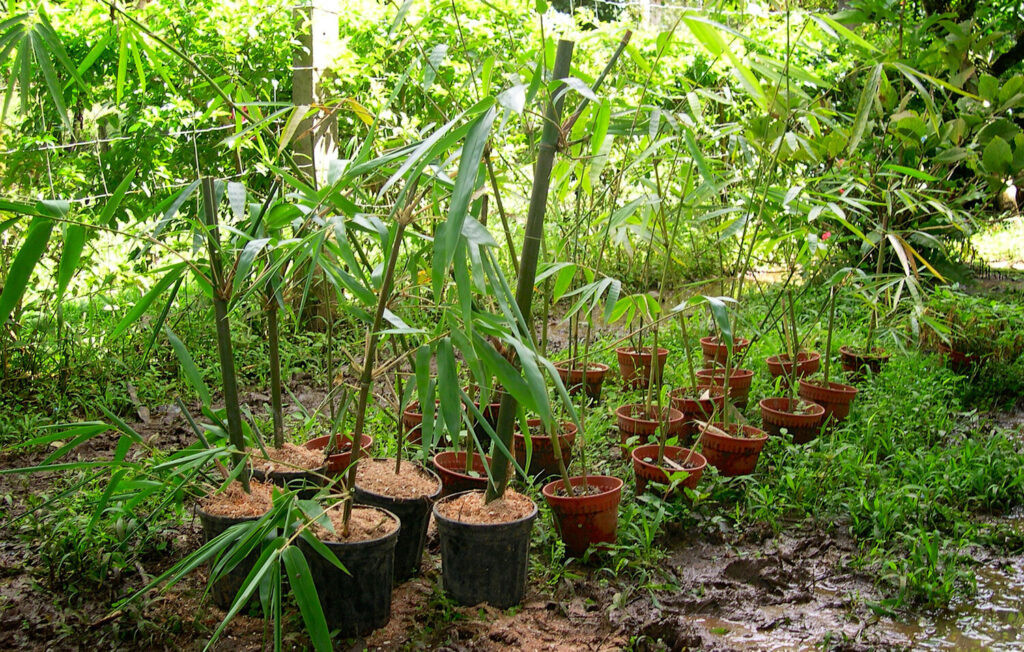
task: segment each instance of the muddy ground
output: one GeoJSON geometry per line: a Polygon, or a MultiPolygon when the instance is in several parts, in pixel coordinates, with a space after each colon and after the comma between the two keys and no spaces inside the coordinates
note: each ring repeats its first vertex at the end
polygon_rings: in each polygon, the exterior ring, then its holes
{"type": "MultiPolygon", "coordinates": [[[[809,649],[823,646],[850,650],[930,647],[959,649],[1024,646],[1024,558],[980,558],[978,595],[941,613],[886,615],[872,608],[882,599],[871,575],[851,567],[857,549],[840,527],[832,531],[793,530],[776,536],[769,531],[725,532],[712,537],[668,525],[658,544],[668,552],[662,566],[670,590],[636,590],[629,580],[612,578],[598,568],[574,563],[555,588],[532,584],[522,607],[505,613],[485,607],[455,608],[441,601],[440,561],[436,536],[429,539],[421,576],[395,589],[391,624],[366,639],[344,643],[350,649],[545,650],[688,649],[809,649]]],[[[203,600],[205,572],[199,571],[165,594],[154,594],[123,610],[110,610],[116,600],[134,591],[202,543],[198,523],[194,518],[165,533],[168,549],[112,576],[89,591],[71,596],[64,592],[62,579],[41,566],[33,545],[19,538],[6,519],[23,512],[28,494],[50,491],[52,476],[0,476],[4,521],[0,536],[0,649],[201,649],[224,614],[203,600]]],[[[169,450],[191,441],[190,431],[176,407],[141,412],[136,428],[149,443],[169,450]]],[[[241,616],[230,623],[217,648],[228,650],[265,649],[268,632],[259,618],[241,616]]],[[[0,455],[0,469],[39,463],[46,452],[6,451],[0,455]]],[[[106,435],[81,447],[75,454],[82,459],[108,456],[116,439],[106,435]]],[[[286,647],[303,647],[306,643],[297,614],[288,614],[286,647]]],[[[315,404],[324,395],[311,387],[298,386],[294,394],[304,403],[315,404]]],[[[250,401],[258,405],[263,397],[250,395],[250,401]]]]}

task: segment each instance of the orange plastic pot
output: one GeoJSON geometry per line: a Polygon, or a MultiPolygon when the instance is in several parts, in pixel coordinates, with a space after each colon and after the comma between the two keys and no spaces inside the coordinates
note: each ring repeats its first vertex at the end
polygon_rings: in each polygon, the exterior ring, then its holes
{"type": "Polygon", "coordinates": [[[680,387],[669,392],[671,406],[682,413],[684,422],[679,435],[681,441],[689,442],[697,432],[697,425],[695,421],[709,421],[724,410],[725,397],[723,387],[707,384],[694,387],[680,387]],[[709,393],[707,398],[700,398],[705,392],[709,393]]]}
{"type": "MultiPolygon", "coordinates": [[[[329,475],[337,475],[343,472],[349,466],[352,446],[351,434],[336,433],[334,437],[334,452],[328,456],[326,470],[329,475]]],[[[325,450],[332,436],[326,435],[309,440],[304,444],[305,448],[312,450],[325,450]]],[[[361,456],[369,457],[372,453],[373,440],[371,436],[363,434],[360,438],[361,442],[361,456]]]]}
{"type": "Polygon", "coordinates": [[[482,459],[479,454],[474,454],[472,460],[472,470],[478,475],[474,476],[466,474],[466,461],[467,455],[465,451],[444,451],[434,455],[433,464],[442,484],[441,497],[472,490],[485,490],[488,482],[487,469],[491,462],[491,458],[482,459]]]}
{"type": "Polygon", "coordinates": [[[831,382],[827,388],[820,384],[802,379],[799,384],[799,397],[821,405],[825,411],[823,423],[840,423],[848,417],[852,403],[856,397],[858,391],[855,387],[841,383],[831,382]]]}
{"type": "Polygon", "coordinates": [[[858,352],[851,347],[846,346],[842,346],[839,350],[843,370],[854,375],[856,377],[862,377],[865,373],[869,371],[873,374],[877,374],[881,372],[881,368],[889,359],[889,354],[878,348],[874,348],[871,354],[858,352]]]}
{"type": "MultiPolygon", "coordinates": [[[[749,399],[749,394],[752,383],[754,372],[748,369],[733,369],[729,381],[729,397],[731,401],[740,411],[747,407],[749,399]]],[[[703,369],[696,372],[697,378],[709,384],[720,387],[724,387],[725,369],[703,369]]]]}
{"type": "MultiPolygon", "coordinates": [[[[622,379],[625,386],[632,389],[640,389],[648,387],[652,372],[652,362],[654,358],[651,351],[651,347],[644,347],[639,351],[631,347],[616,348],[616,353],[622,379]]],[[[657,351],[657,363],[654,372],[654,379],[656,386],[660,385],[668,353],[667,349],[659,347],[657,351]]]]}
{"type": "MultiPolygon", "coordinates": [[[[656,465],[659,444],[650,444],[635,448],[632,453],[632,460],[636,483],[637,494],[643,494],[647,489],[647,485],[651,482],[664,485],[670,485],[670,475],[679,471],[667,465],[660,466],[656,465]]],[[[691,466],[684,469],[689,475],[675,487],[674,493],[682,493],[682,487],[695,489],[707,465],[707,461],[705,457],[686,448],[675,446],[666,446],[664,452],[665,459],[671,460],[682,466],[686,459],[691,466]]]]}
{"type": "MultiPolygon", "coordinates": [[[[726,344],[719,342],[718,338],[714,336],[700,338],[700,343],[702,351],[704,364],[705,368],[725,367],[728,359],[728,349],[726,344]]],[[[745,338],[734,338],[733,353],[734,358],[742,354],[751,342],[745,338]]]]}
{"type": "Polygon", "coordinates": [[[731,422],[727,430],[721,422],[712,424],[730,435],[721,435],[709,429],[702,429],[700,439],[702,452],[708,463],[716,468],[723,476],[734,476],[750,474],[754,469],[768,436],[764,431],[749,425],[742,426],[743,437],[729,436],[742,430],[740,425],[731,422]]]}
{"type": "MultiPolygon", "coordinates": [[[[531,435],[532,450],[529,467],[525,469],[528,475],[532,477],[539,476],[543,479],[560,474],[560,472],[554,452],[553,444],[551,436],[531,435]]],[[[577,431],[576,425],[571,422],[566,421],[561,423],[562,433],[559,437],[560,449],[565,466],[568,467],[572,459],[572,451],[577,431]]],[[[514,435],[514,453],[516,460],[521,466],[525,465],[527,456],[526,437],[523,433],[516,431],[514,435]]],[[[529,419],[527,423],[531,427],[540,425],[541,419],[529,419]]]]}
{"type": "MultiPolygon", "coordinates": [[[[772,376],[776,378],[780,377],[788,384],[793,376],[793,363],[789,354],[780,354],[773,356],[769,356],[765,361],[772,376]]],[[[816,373],[820,367],[820,354],[816,352],[802,352],[797,354],[796,375],[797,379],[816,373]]]]}
{"type": "MultiPolygon", "coordinates": [[[[586,476],[586,483],[595,494],[568,496],[564,491],[564,480],[556,480],[544,486],[542,492],[547,503],[551,510],[556,529],[565,545],[568,555],[581,558],[589,547],[616,541],[618,511],[623,483],[621,479],[608,476],[586,476]]],[[[579,494],[584,484],[584,476],[570,478],[571,487],[579,494]]]]}
{"type": "Polygon", "coordinates": [[[674,408],[664,408],[660,419],[653,405],[649,411],[643,404],[628,404],[620,407],[616,410],[617,422],[620,434],[620,449],[623,458],[629,458],[628,440],[633,437],[637,437],[639,445],[648,443],[664,421],[666,426],[666,436],[679,436],[684,425],[683,414],[674,408]]]}
{"type": "Polygon", "coordinates": [[[569,393],[575,395],[583,391],[588,398],[595,403],[600,401],[602,385],[610,368],[607,364],[588,362],[586,371],[578,367],[572,367],[570,362],[560,362],[555,365],[559,376],[569,393]]]}
{"type": "Polygon", "coordinates": [[[783,427],[792,435],[794,443],[799,444],[807,443],[818,436],[825,413],[824,408],[816,403],[808,402],[810,407],[806,414],[793,411],[801,401],[784,397],[763,398],[759,403],[764,430],[771,435],[780,435],[783,427]]]}

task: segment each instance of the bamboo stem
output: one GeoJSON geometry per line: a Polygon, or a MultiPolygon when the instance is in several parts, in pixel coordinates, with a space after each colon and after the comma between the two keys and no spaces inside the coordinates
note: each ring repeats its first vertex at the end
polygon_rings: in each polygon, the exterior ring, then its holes
{"type": "MultiPolygon", "coordinates": [[[[543,225],[552,169],[561,133],[560,126],[564,95],[559,92],[563,86],[561,84],[548,101],[528,212],[516,294],[516,300],[528,332],[532,331],[532,301],[541,241],[543,237],[543,225]]],[[[518,405],[510,392],[505,392],[502,396],[495,434],[507,450],[511,451],[513,443],[513,428],[518,405]]],[[[500,451],[495,451],[491,466],[491,478],[485,496],[485,502],[488,503],[502,496],[507,486],[510,460],[500,451]]],[[[569,75],[574,42],[566,40],[559,40],[552,77],[556,80],[562,80],[569,75]]],[[[553,448],[557,459],[561,458],[560,442],[557,433],[552,440],[553,448]]],[[[567,474],[563,475],[567,491],[572,494],[567,474]]]]}
{"type": "MultiPolygon", "coordinates": [[[[213,285],[213,295],[218,351],[221,365],[223,389],[229,439],[236,451],[232,455],[233,462],[236,467],[243,462],[245,447],[242,425],[228,313],[228,300],[231,288],[225,283],[219,236],[215,199],[214,180],[208,176],[202,179],[202,191],[204,206],[204,223],[208,230],[207,239],[213,285]]],[[[246,494],[250,491],[248,475],[243,472],[238,477],[246,494]]]]}

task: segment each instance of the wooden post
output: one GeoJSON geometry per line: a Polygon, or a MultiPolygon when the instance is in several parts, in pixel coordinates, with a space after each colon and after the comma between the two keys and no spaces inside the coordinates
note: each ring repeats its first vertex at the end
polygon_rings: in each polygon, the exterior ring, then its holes
{"type": "MultiPolygon", "coordinates": [[[[300,45],[296,50],[293,59],[293,103],[297,106],[323,106],[327,100],[323,92],[322,83],[336,54],[339,40],[339,25],[338,10],[344,4],[325,0],[308,0],[308,4],[295,9],[295,18],[299,25],[300,45]]],[[[337,157],[337,123],[333,113],[322,109],[303,120],[298,127],[293,144],[295,159],[301,169],[318,185],[323,184],[326,180],[329,161],[337,157]]]]}

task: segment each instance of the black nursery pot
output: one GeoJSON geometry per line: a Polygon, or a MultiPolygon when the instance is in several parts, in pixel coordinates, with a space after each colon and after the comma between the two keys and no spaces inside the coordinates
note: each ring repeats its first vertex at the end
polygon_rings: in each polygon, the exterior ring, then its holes
{"type": "Polygon", "coordinates": [[[327,471],[327,466],[325,465],[317,469],[309,471],[273,471],[268,474],[256,469],[251,469],[251,477],[257,481],[270,483],[287,490],[293,490],[298,489],[297,498],[304,500],[310,500],[317,494],[324,481],[324,475],[327,471]]]}
{"type": "MultiPolygon", "coordinates": [[[[395,565],[395,552],[402,528],[400,524],[394,531],[377,539],[355,542],[321,541],[334,554],[346,570],[341,570],[300,539],[299,546],[307,559],[329,630],[339,630],[342,637],[364,636],[386,625],[390,619],[395,565]]],[[[386,510],[377,510],[399,523],[399,517],[386,510]]]]}
{"type": "MultiPolygon", "coordinates": [[[[400,519],[401,525],[394,556],[394,582],[402,581],[418,574],[420,567],[432,505],[441,493],[442,483],[436,474],[420,465],[415,465],[436,481],[438,489],[430,496],[415,498],[396,498],[371,492],[361,488],[357,482],[354,492],[355,503],[381,508],[394,514],[400,519]]],[[[413,464],[411,461],[402,464],[413,464]]]]}
{"type": "Polygon", "coordinates": [[[517,521],[499,524],[471,524],[447,519],[439,513],[438,505],[475,491],[455,494],[440,501],[433,509],[441,546],[443,587],[446,593],[459,604],[470,606],[485,602],[499,609],[507,609],[520,603],[525,595],[528,572],[528,560],[532,527],[538,513],[536,504],[531,514],[517,521]]]}
{"type": "MultiPolygon", "coordinates": [[[[258,545],[241,561],[232,569],[219,578],[211,587],[211,594],[214,604],[224,610],[228,610],[260,555],[260,549],[258,545]]],[[[198,508],[197,510],[204,536],[204,543],[208,543],[234,525],[258,520],[260,517],[227,517],[209,514],[198,508]]]]}

